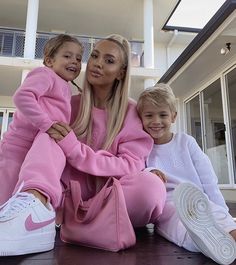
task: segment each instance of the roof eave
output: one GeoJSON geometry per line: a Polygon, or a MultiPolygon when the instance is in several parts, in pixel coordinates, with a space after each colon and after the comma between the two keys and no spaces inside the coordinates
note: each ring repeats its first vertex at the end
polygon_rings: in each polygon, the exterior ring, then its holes
{"type": "Polygon", "coordinates": [[[181,68],[192,56],[211,36],[219,27],[229,16],[236,8],[236,0],[227,0],[216,13],[199,33],[186,48],[182,53],[159,80],[158,83],[168,83],[168,82],[181,68]]]}

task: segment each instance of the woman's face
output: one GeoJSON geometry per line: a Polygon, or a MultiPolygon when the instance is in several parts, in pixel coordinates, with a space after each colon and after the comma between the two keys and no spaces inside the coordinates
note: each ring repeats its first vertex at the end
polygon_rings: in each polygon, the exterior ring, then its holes
{"type": "Polygon", "coordinates": [[[125,71],[123,66],[124,60],[123,51],[119,45],[112,41],[106,40],[102,40],[97,43],[94,48],[88,61],[87,68],[87,79],[90,84],[95,88],[100,88],[105,89],[109,91],[111,90],[115,79],[121,80],[124,76],[125,71]]]}

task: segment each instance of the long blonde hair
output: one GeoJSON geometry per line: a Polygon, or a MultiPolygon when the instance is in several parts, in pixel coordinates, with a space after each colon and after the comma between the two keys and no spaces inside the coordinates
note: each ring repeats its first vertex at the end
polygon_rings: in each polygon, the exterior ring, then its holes
{"type": "MultiPolygon", "coordinates": [[[[109,35],[105,40],[114,41],[120,48],[122,53],[123,65],[124,71],[125,71],[123,79],[119,80],[115,80],[113,86],[112,93],[107,103],[107,110],[108,116],[106,138],[103,144],[102,149],[108,150],[112,144],[116,136],[119,132],[121,130],[126,113],[128,104],[128,98],[130,83],[130,45],[127,39],[117,34],[109,35]]],[[[92,125],[91,112],[94,105],[94,101],[93,90],[86,77],[86,71],[85,76],[83,88],[81,96],[79,111],[78,115],[72,127],[76,134],[79,139],[86,137],[88,144],[91,144],[92,132],[92,125]]]]}

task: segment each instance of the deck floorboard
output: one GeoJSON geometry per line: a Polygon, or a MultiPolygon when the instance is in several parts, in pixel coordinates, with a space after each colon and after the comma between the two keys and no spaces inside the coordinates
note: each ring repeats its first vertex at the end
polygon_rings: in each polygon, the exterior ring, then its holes
{"type": "MultiPolygon", "coordinates": [[[[192,253],[180,248],[154,233],[152,226],[145,228],[136,229],[137,241],[136,245],[129,249],[115,253],[79,246],[75,246],[63,243],[57,235],[55,247],[52,251],[42,253],[12,257],[0,257],[0,265],[166,265],[170,264],[179,265],[212,265],[216,263],[199,253],[192,253]]],[[[236,203],[229,203],[230,212],[236,218],[236,203]]],[[[231,264],[236,265],[236,261],[231,264]]]]}

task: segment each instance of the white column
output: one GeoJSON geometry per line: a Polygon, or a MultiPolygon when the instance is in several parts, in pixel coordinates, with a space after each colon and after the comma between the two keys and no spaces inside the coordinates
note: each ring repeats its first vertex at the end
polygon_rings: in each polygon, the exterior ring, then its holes
{"type": "Polygon", "coordinates": [[[39,0],[28,0],[27,16],[26,25],[25,45],[24,46],[24,58],[34,59],[35,57],[36,36],[37,30],[38,13],[39,5],[39,0]]]}
{"type": "Polygon", "coordinates": [[[154,79],[148,78],[149,79],[145,79],[144,82],[144,87],[145,89],[153,86],[157,83],[156,82],[154,79]]]}
{"type": "MultiPolygon", "coordinates": [[[[153,0],[144,0],[144,67],[147,68],[154,68],[154,39],[153,20],[153,0]]],[[[144,84],[145,88],[152,86],[156,83],[153,79],[145,79],[144,84]]]]}
{"type": "Polygon", "coordinates": [[[30,71],[31,70],[25,69],[23,69],[22,72],[21,80],[21,84],[22,84],[25,78],[30,71]]]}

